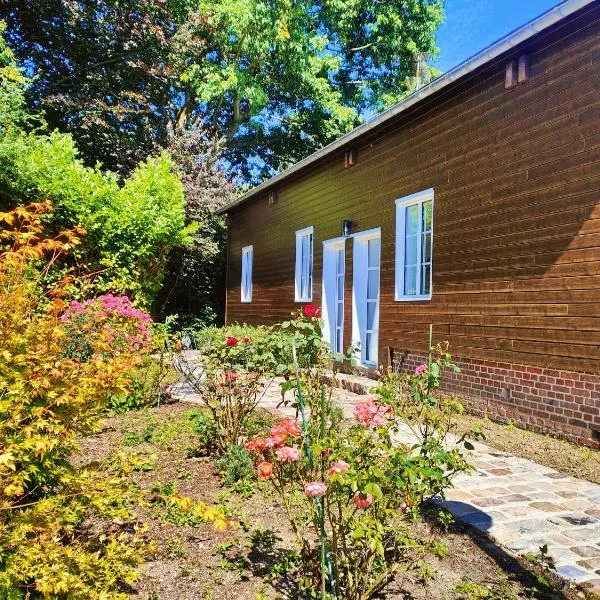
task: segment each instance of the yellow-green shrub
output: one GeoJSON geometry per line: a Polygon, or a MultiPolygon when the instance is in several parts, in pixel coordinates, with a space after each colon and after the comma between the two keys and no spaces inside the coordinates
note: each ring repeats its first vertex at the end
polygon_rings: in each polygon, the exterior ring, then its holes
{"type": "Polygon", "coordinates": [[[78,438],[96,428],[109,394],[127,391],[129,384],[128,372],[140,362],[139,353],[111,353],[108,342],[100,336],[93,338],[98,359],[83,360],[72,358],[65,351],[66,329],[59,316],[66,304],[58,297],[42,302],[39,283],[49,265],[79,242],[82,231],[65,231],[50,239],[44,236],[43,215],[51,207],[39,203],[0,216],[0,419],[0,597],[93,598],[121,598],[126,596],[116,590],[119,583],[133,581],[137,575],[132,567],[142,560],[141,541],[136,535],[124,534],[103,538],[87,534],[84,525],[89,516],[125,516],[128,497],[126,479],[117,475],[107,480],[94,471],[74,469],[69,459],[77,449],[78,438]],[[38,271],[31,266],[36,260],[44,265],[38,271]]]}

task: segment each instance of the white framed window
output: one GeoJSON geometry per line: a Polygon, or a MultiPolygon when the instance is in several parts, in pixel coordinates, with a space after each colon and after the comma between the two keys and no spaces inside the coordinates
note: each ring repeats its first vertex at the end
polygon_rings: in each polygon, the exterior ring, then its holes
{"type": "Polygon", "coordinates": [[[314,228],[311,226],[296,232],[296,250],[295,273],[295,302],[310,302],[312,299],[313,258],[313,246],[314,228]]]}
{"type": "Polygon", "coordinates": [[[432,292],[432,265],[434,189],[428,189],[410,196],[402,198],[396,200],[396,261],[395,284],[395,299],[399,301],[422,300],[430,300],[432,292]]]}
{"type": "Polygon", "coordinates": [[[251,245],[242,248],[242,263],[241,286],[241,302],[246,303],[252,302],[252,281],[253,259],[253,246],[251,245]]]}

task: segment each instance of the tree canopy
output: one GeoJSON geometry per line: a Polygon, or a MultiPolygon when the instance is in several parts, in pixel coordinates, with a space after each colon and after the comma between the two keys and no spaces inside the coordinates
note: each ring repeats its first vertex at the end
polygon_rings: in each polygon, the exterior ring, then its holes
{"type": "Polygon", "coordinates": [[[50,126],[72,133],[88,165],[98,161],[122,175],[128,174],[141,159],[167,146],[170,133],[198,127],[216,141],[233,173],[240,172],[248,182],[257,181],[312,152],[357,125],[364,114],[376,112],[397,101],[412,88],[415,70],[415,58],[435,53],[435,32],[442,19],[443,0],[168,0],[4,0],[3,5],[9,43],[35,80],[27,97],[32,108],[43,110],[50,126]]]}
{"type": "Polygon", "coordinates": [[[183,186],[179,175],[172,170],[171,158],[164,152],[140,162],[124,180],[120,181],[116,175],[84,164],[71,135],[54,131],[49,132],[45,123],[29,114],[25,108],[24,96],[29,82],[18,67],[10,50],[4,42],[0,23],[0,210],[32,202],[51,202],[53,209],[49,222],[56,229],[77,226],[83,227],[86,232],[83,243],[73,252],[74,263],[64,264],[48,278],[61,279],[68,271],[77,276],[72,291],[84,296],[100,292],[113,291],[130,294],[142,305],[149,305],[161,286],[168,255],[172,249],[190,242],[197,226],[186,225],[183,186]]]}

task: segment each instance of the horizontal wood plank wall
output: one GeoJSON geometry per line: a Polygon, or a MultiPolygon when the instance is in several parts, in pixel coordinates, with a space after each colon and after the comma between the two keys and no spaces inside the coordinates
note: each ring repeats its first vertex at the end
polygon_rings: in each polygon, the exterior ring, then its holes
{"type": "MultiPolygon", "coordinates": [[[[417,354],[425,349],[427,325],[433,322],[435,339],[449,340],[456,356],[600,373],[600,7],[596,5],[541,36],[424,103],[358,144],[358,165],[345,169],[343,152],[320,164],[317,168],[278,187],[278,202],[270,205],[266,195],[252,199],[229,214],[227,322],[270,323],[283,319],[303,305],[294,303],[295,230],[312,225],[315,233],[313,302],[321,303],[322,241],[339,236],[343,219],[353,220],[354,231],[382,227],[380,362],[384,363],[388,346],[417,354]],[[433,279],[433,299],[429,302],[394,302],[395,199],[431,187],[435,189],[433,279]],[[503,84],[505,62],[525,51],[531,52],[531,80],[506,91],[503,84]],[[254,245],[253,303],[240,303],[241,247],[254,245]]],[[[350,341],[352,241],[346,241],[347,266],[345,344],[350,341]]]]}

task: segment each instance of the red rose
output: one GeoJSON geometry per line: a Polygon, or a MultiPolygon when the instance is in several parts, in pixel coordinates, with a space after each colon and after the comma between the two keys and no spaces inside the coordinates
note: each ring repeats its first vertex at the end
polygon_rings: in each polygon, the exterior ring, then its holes
{"type": "Polygon", "coordinates": [[[236,346],[238,344],[238,340],[236,337],[230,336],[232,337],[228,337],[226,341],[227,346],[232,347],[236,346]]]}
{"type": "Polygon", "coordinates": [[[244,344],[248,344],[250,342],[250,338],[248,337],[244,337],[242,341],[244,344]]]}
{"type": "Polygon", "coordinates": [[[321,312],[319,308],[318,308],[312,304],[307,304],[304,308],[304,312],[305,316],[310,317],[319,317],[321,312]]]}

